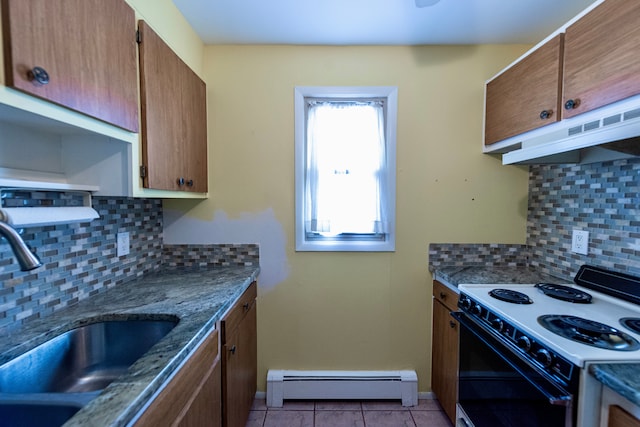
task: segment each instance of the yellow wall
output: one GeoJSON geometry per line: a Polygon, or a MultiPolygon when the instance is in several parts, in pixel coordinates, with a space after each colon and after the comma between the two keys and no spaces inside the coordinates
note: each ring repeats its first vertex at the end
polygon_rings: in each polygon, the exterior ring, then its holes
{"type": "Polygon", "coordinates": [[[127,0],[140,18],[145,19],[208,85],[210,197],[207,201],[166,201],[165,237],[169,243],[261,243],[261,271],[258,308],[259,358],[259,389],[264,391],[267,368],[312,369],[417,369],[421,392],[430,390],[431,278],[427,270],[427,249],[430,242],[479,242],[524,243],[526,230],[527,169],[501,166],[499,159],[481,154],[483,82],[526,50],[527,46],[320,47],[296,46],[217,46],[205,47],[170,0],[127,0]],[[294,252],[293,111],[293,90],[296,85],[397,85],[399,89],[399,113],[397,139],[397,249],[395,253],[298,253],[294,252]]]}
{"type": "Polygon", "coordinates": [[[417,369],[420,391],[430,391],[431,278],[427,269],[427,251],[429,242],[524,243],[526,231],[527,169],[502,166],[499,159],[481,154],[483,82],[526,50],[528,46],[508,46],[339,47],[279,46],[206,46],[202,73],[208,86],[210,197],[207,201],[169,201],[165,203],[165,238],[168,243],[261,243],[261,274],[258,302],[259,389],[264,391],[267,369],[417,369]],[[296,253],[294,249],[294,87],[300,85],[396,85],[399,89],[397,144],[397,249],[395,253],[296,253]]]}

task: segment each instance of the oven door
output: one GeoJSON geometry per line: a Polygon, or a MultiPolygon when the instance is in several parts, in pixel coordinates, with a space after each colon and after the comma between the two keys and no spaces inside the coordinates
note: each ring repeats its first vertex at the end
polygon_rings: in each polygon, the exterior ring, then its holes
{"type": "Polygon", "coordinates": [[[535,365],[521,357],[498,333],[480,326],[462,312],[451,313],[460,324],[460,341],[458,395],[458,426],[473,427],[541,427],[574,427],[574,399],[572,393],[535,365]]]}

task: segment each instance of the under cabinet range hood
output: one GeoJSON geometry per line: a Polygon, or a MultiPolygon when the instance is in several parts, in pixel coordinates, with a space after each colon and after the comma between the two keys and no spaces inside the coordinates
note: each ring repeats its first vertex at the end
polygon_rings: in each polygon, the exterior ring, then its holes
{"type": "Polygon", "coordinates": [[[483,152],[502,154],[502,164],[591,163],[640,156],[640,94],[574,117],[539,128],[485,147],[483,152]]]}

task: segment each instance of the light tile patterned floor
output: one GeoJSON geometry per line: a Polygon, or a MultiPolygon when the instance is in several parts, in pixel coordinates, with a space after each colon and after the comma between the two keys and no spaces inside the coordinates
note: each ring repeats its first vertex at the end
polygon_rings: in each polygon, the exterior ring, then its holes
{"type": "Polygon", "coordinates": [[[285,401],[283,408],[267,408],[264,399],[257,399],[254,403],[246,427],[451,427],[451,424],[436,400],[420,400],[417,407],[403,407],[399,401],[285,401]]]}

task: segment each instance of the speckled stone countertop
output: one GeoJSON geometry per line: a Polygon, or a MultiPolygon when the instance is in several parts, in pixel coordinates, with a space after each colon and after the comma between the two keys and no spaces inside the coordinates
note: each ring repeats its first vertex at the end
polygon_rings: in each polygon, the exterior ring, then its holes
{"type": "Polygon", "coordinates": [[[496,267],[472,266],[468,267],[453,266],[449,267],[438,267],[434,272],[434,278],[442,282],[446,285],[455,290],[459,284],[533,284],[541,282],[566,283],[565,280],[537,271],[533,268],[527,267],[496,267]]]}
{"type": "Polygon", "coordinates": [[[202,339],[211,331],[224,312],[234,303],[257,277],[259,267],[221,267],[213,269],[195,271],[189,270],[154,273],[137,280],[115,287],[44,318],[33,321],[0,337],[0,364],[5,362],[62,333],[79,326],[97,321],[133,318],[144,319],[165,318],[176,315],[180,320],[177,326],[131,367],[128,373],[118,378],[66,423],[64,427],[81,426],[125,426],[145,405],[152,396],[202,339]]]}
{"type": "Polygon", "coordinates": [[[618,364],[594,364],[589,367],[589,372],[605,385],[621,395],[636,405],[640,405],[640,363],[620,363],[618,364]]]}

